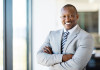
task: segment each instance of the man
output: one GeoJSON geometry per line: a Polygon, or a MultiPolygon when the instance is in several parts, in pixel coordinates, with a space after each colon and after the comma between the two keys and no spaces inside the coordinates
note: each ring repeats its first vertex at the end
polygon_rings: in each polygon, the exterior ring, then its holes
{"type": "Polygon", "coordinates": [[[41,47],[37,54],[37,59],[39,64],[46,66],[49,66],[50,70],[86,70],[86,68],[85,68],[87,64],[91,57],[93,49],[93,45],[94,45],[92,36],[88,33],[80,28],[78,24],[77,25],[77,21],[79,17],[76,9],[73,5],[69,4],[65,5],[61,10],[61,16],[62,24],[64,27],[64,29],[59,30],[55,31],[51,31],[48,36],[44,43],[41,47]]]}

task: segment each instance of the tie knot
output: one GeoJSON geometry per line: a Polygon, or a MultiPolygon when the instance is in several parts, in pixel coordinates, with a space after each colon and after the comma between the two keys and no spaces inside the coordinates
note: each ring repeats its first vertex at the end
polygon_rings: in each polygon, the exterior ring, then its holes
{"type": "Polygon", "coordinates": [[[64,32],[64,36],[69,35],[69,32],[64,32]]]}

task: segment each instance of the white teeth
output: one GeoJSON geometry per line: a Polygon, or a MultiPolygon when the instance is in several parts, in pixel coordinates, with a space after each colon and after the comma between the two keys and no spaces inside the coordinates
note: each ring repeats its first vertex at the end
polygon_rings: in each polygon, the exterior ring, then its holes
{"type": "Polygon", "coordinates": [[[72,24],[70,23],[65,23],[68,24],[72,24]]]}

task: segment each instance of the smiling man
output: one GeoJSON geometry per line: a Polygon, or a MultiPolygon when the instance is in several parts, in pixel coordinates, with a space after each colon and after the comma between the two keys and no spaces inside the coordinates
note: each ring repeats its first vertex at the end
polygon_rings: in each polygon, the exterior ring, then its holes
{"type": "Polygon", "coordinates": [[[85,68],[91,57],[94,45],[93,39],[91,35],[85,31],[81,29],[77,23],[77,21],[79,17],[76,9],[73,5],[69,4],[65,5],[61,10],[61,16],[62,24],[64,27],[64,29],[62,29],[55,31],[51,31],[48,36],[44,43],[41,47],[37,54],[37,59],[39,64],[46,66],[49,66],[50,70],[86,70],[86,68],[85,68]]]}
{"type": "Polygon", "coordinates": [[[72,29],[77,23],[78,17],[79,17],[76,9],[74,6],[68,5],[66,7],[66,5],[62,8],[61,13],[61,15],[62,23],[65,29],[68,30],[72,29]]]}

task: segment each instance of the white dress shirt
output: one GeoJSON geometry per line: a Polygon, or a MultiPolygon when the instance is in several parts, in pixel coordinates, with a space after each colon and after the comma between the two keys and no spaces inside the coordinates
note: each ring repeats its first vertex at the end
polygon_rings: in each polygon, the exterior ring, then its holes
{"type": "Polygon", "coordinates": [[[75,25],[72,29],[68,30],[67,31],[64,27],[64,32],[68,31],[69,33],[68,37],[67,38],[69,37],[78,26],[79,25],[75,25]]]}

